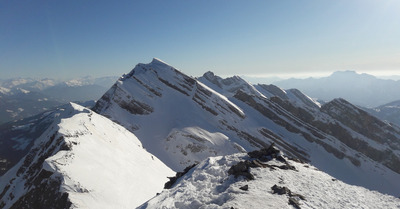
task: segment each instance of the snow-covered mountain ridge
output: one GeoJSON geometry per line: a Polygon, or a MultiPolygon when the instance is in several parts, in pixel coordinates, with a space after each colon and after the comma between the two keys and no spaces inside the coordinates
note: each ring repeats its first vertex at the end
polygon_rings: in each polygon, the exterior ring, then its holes
{"type": "Polygon", "coordinates": [[[236,121],[242,120],[245,116],[242,110],[223,96],[201,83],[159,60],[155,59],[149,64],[138,64],[130,73],[123,76],[116,83],[97,103],[94,110],[119,123],[135,133],[141,139],[145,148],[156,155],[174,170],[180,170],[193,163],[209,156],[216,156],[224,154],[230,154],[244,150],[236,141],[226,140],[231,138],[218,131],[219,121],[224,120],[226,115],[230,116],[225,120],[236,121]],[[197,157],[193,157],[191,153],[196,153],[204,157],[198,160],[197,157]],[[191,115],[185,112],[191,110],[191,115]]]}
{"type": "Polygon", "coordinates": [[[75,104],[71,104],[67,108],[59,112],[58,116],[45,132],[38,138],[29,153],[15,166],[0,178],[0,208],[133,208],[141,204],[162,190],[162,185],[173,172],[154,156],[144,150],[140,142],[131,132],[90,110],[75,104]]]}
{"type": "Polygon", "coordinates": [[[138,64],[130,73],[123,75],[97,103],[94,110],[127,128],[138,136],[145,148],[159,158],[175,171],[180,171],[187,166],[200,161],[206,157],[230,154],[237,152],[250,151],[268,146],[273,142],[288,156],[299,158],[310,163],[331,175],[348,183],[362,186],[397,196],[400,192],[400,187],[397,183],[400,179],[398,164],[400,157],[399,145],[400,139],[400,129],[382,122],[342,99],[322,105],[296,89],[284,90],[272,85],[252,85],[239,77],[235,77],[223,79],[210,72],[199,78],[190,77],[164,62],[154,58],[150,64],[138,64]],[[213,141],[211,136],[218,136],[219,142],[213,141]],[[338,117],[348,113],[350,117],[338,117]],[[371,179],[380,179],[372,182],[371,179]]]}
{"type": "Polygon", "coordinates": [[[7,159],[15,153],[19,153],[13,162],[20,160],[13,168],[0,178],[0,208],[18,208],[30,206],[34,208],[131,208],[143,203],[160,191],[168,177],[194,163],[201,163],[182,178],[193,179],[176,189],[184,180],[179,180],[172,189],[173,195],[166,190],[146,205],[152,207],[164,200],[167,207],[241,207],[253,196],[260,197],[261,193],[268,194],[265,200],[251,200],[248,204],[255,207],[272,206],[268,199],[276,200],[279,207],[292,207],[298,205],[306,207],[367,207],[371,200],[388,207],[398,206],[396,199],[354,186],[349,186],[345,183],[361,186],[398,197],[400,192],[399,156],[400,128],[381,121],[343,99],[336,99],[322,105],[296,89],[285,90],[273,85],[253,85],[237,76],[223,79],[210,72],[199,78],[190,77],[159,59],[154,59],[150,64],[139,64],[127,74],[123,75],[98,101],[92,110],[73,104],[21,121],[0,126],[2,130],[8,130],[0,138],[0,158],[7,159]],[[270,147],[273,142],[287,157],[276,155],[267,160],[243,153],[270,147]],[[282,196],[269,196],[275,183],[277,191],[287,193],[282,196]],[[239,186],[242,173],[247,178],[255,180],[239,186]],[[236,195],[246,189],[250,195],[241,200],[236,195]],[[207,189],[199,192],[203,198],[192,194],[201,185],[207,189]],[[309,187],[303,189],[295,183],[298,178],[303,185],[312,185],[313,192],[309,187]],[[339,198],[330,197],[324,203],[321,195],[337,194],[339,198]],[[232,165],[238,165],[239,174],[233,173],[232,165]],[[299,159],[310,164],[298,163],[289,159],[299,159]],[[319,179],[314,184],[309,182],[309,177],[319,179]],[[178,200],[183,193],[185,202],[178,200]],[[226,174],[237,175],[237,180],[226,174]],[[341,197],[354,193],[353,197],[341,197]],[[282,182],[275,174],[284,178],[282,182]]]}

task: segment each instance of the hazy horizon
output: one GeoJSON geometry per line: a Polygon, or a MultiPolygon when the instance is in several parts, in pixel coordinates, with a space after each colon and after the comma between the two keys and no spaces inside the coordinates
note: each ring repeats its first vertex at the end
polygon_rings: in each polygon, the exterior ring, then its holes
{"type": "MultiPolygon", "coordinates": [[[[400,80],[400,74],[390,74],[390,72],[381,74],[379,73],[361,72],[353,70],[336,70],[338,71],[315,73],[311,73],[309,74],[305,72],[301,73],[293,74],[275,74],[265,75],[239,74],[225,75],[215,74],[218,76],[224,78],[235,76],[239,76],[249,81],[264,80],[270,81],[272,82],[289,79],[299,79],[316,78],[316,79],[330,76],[336,72],[343,72],[350,71],[354,72],[358,74],[368,74],[380,79],[393,80],[400,80]]],[[[119,77],[124,74],[119,75],[115,74],[116,75],[106,75],[102,76],[90,75],[86,75],[74,77],[67,78],[53,77],[27,76],[21,76],[5,78],[0,78],[3,81],[17,79],[48,79],[55,80],[61,82],[69,81],[79,79],[84,79],[86,78],[91,79],[95,79],[111,77],[119,77]]],[[[215,71],[209,70],[205,70],[203,74],[197,75],[190,75],[188,76],[198,77],[202,76],[205,72],[210,71],[215,73],[215,71]]],[[[184,73],[186,73],[185,70],[179,69],[184,73]]],[[[123,74],[129,73],[131,69],[123,74]]]]}

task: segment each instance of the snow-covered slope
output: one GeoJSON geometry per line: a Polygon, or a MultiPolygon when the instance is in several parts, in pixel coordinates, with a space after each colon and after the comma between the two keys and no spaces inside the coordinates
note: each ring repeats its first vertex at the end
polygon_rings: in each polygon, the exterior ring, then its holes
{"type": "Polygon", "coordinates": [[[15,166],[0,178],[0,208],[59,208],[133,208],[141,204],[153,196],[162,189],[162,185],[173,172],[156,157],[147,152],[142,146],[140,142],[131,132],[86,108],[71,103],[64,111],[60,111],[54,121],[49,127],[36,141],[30,152],[15,166]]]}
{"type": "Polygon", "coordinates": [[[395,195],[400,194],[400,189],[395,182],[400,181],[399,168],[400,133],[398,128],[389,126],[342,99],[337,99],[322,106],[307,96],[295,89],[285,91],[273,85],[257,85],[256,88],[265,96],[260,96],[249,91],[238,89],[233,97],[228,97],[231,101],[240,100],[235,103],[244,110],[250,121],[256,114],[250,114],[249,107],[266,117],[264,121],[258,120],[258,124],[265,127],[260,131],[265,137],[270,138],[288,153],[305,152],[305,159],[326,172],[351,184],[362,185],[368,188],[395,195]],[[379,178],[379,183],[370,180],[379,178]],[[291,145],[288,150],[284,145],[291,145]],[[272,124],[266,122],[272,119],[272,124]]]}
{"type": "Polygon", "coordinates": [[[139,64],[128,74],[122,76],[106,94],[99,100],[94,108],[95,111],[110,118],[111,120],[116,121],[128,129],[134,132],[142,142],[145,148],[158,157],[171,168],[178,171],[209,156],[215,156],[239,152],[244,149],[238,144],[239,139],[221,131],[221,121],[227,121],[231,123],[242,120],[245,116],[241,109],[220,94],[194,79],[184,74],[158,59],[154,59],[150,64],[139,64]]]}
{"type": "Polygon", "coordinates": [[[166,189],[160,194],[141,206],[142,209],[147,208],[400,208],[400,199],[395,197],[368,190],[362,187],[349,185],[344,183],[308,164],[283,158],[269,156],[263,161],[258,158],[263,156],[250,156],[246,154],[235,154],[227,156],[212,157],[203,161],[178,180],[170,189],[166,189]]]}
{"type": "MultiPolygon", "coordinates": [[[[110,118],[136,134],[148,151],[158,157],[175,171],[181,171],[185,167],[208,156],[215,156],[258,149],[267,146],[273,142],[289,156],[299,158],[310,163],[333,176],[351,184],[361,185],[370,189],[397,196],[400,192],[400,172],[396,164],[400,158],[398,145],[396,141],[400,141],[400,131],[383,123],[370,124],[370,128],[377,133],[365,132],[356,125],[357,121],[376,121],[367,115],[357,114],[347,118],[337,116],[298,90],[289,90],[285,91],[273,86],[254,86],[238,77],[223,79],[210,72],[197,79],[191,77],[155,58],[150,64],[139,64],[128,74],[121,77],[116,83],[96,104],[95,111],[110,118]]],[[[336,105],[339,115],[355,112],[357,108],[344,102],[327,103],[325,107],[336,105]]]]}

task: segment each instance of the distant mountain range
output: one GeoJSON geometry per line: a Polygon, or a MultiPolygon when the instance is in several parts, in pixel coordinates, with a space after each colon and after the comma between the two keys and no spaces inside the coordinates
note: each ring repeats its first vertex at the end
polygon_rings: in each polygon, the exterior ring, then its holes
{"type": "Polygon", "coordinates": [[[55,107],[72,101],[79,102],[84,102],[90,100],[96,100],[114,83],[117,77],[104,77],[100,78],[84,77],[63,82],[53,79],[43,79],[21,78],[2,80],[0,82],[0,124],[6,122],[32,116],[44,111],[49,110],[55,107]]]}
{"type": "Polygon", "coordinates": [[[327,77],[318,78],[294,79],[295,78],[273,82],[276,85],[285,89],[295,88],[300,90],[311,97],[314,98],[325,101],[329,101],[335,98],[343,98],[352,103],[361,106],[371,108],[386,104],[400,99],[400,81],[381,79],[365,73],[359,74],[353,71],[338,71],[327,77]]]}
{"type": "Polygon", "coordinates": [[[274,85],[259,84],[253,85],[238,76],[222,78],[209,71],[199,78],[192,77],[158,59],[153,59],[151,63],[138,65],[128,73],[121,76],[97,102],[92,109],[71,103],[29,118],[0,125],[0,168],[4,173],[0,178],[0,208],[163,208],[197,208],[201,206],[213,208],[269,208],[273,207],[340,208],[393,208],[400,207],[400,184],[400,128],[380,120],[344,99],[339,98],[323,103],[318,102],[297,89],[284,90],[274,85]],[[178,172],[174,178],[172,170],[178,172]]]}

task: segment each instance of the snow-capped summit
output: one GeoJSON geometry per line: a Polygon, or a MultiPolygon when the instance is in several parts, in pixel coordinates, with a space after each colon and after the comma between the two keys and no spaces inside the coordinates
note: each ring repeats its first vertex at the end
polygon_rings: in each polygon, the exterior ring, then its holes
{"type": "Polygon", "coordinates": [[[218,126],[224,121],[230,122],[242,120],[245,116],[242,110],[224,96],[216,92],[204,84],[157,59],[148,64],[139,64],[128,74],[121,77],[113,86],[97,103],[94,110],[121,124],[136,134],[142,141],[144,147],[161,159],[174,170],[180,170],[189,165],[210,156],[215,156],[239,152],[244,149],[238,143],[238,138],[233,138],[230,134],[226,135],[218,126]]]}
{"type": "Polygon", "coordinates": [[[162,189],[162,185],[173,172],[156,157],[145,150],[139,140],[129,131],[104,117],[97,114],[90,110],[75,104],[71,104],[63,110],[59,112],[58,116],[50,126],[36,141],[30,152],[15,166],[0,178],[0,208],[24,208],[28,206],[32,208],[134,208],[152,197],[162,189]]]}
{"type": "Polygon", "coordinates": [[[156,73],[162,73],[162,71],[175,70],[177,70],[165,62],[157,58],[153,58],[151,62],[147,64],[145,64],[139,63],[130,73],[123,75],[123,78],[128,78],[138,74],[144,73],[148,71],[152,71],[156,73]]]}
{"type": "Polygon", "coordinates": [[[159,66],[170,66],[169,64],[165,62],[158,58],[153,58],[151,62],[152,65],[159,66]]]}
{"type": "Polygon", "coordinates": [[[265,96],[259,92],[255,87],[245,80],[238,76],[229,77],[224,79],[216,75],[213,72],[209,71],[203,74],[203,76],[198,78],[198,80],[211,87],[220,93],[228,97],[232,96],[239,90],[248,92],[251,94],[255,94],[261,96],[265,96]]]}

